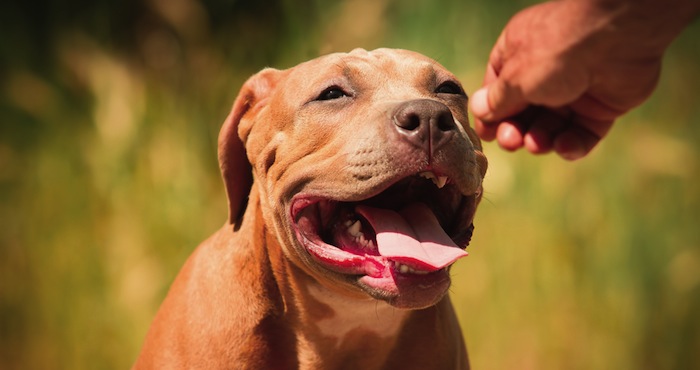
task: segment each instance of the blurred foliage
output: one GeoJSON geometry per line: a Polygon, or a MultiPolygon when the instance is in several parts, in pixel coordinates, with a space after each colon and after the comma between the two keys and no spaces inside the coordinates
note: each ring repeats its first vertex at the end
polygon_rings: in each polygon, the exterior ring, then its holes
{"type": "MultiPolygon", "coordinates": [[[[223,223],[227,211],[216,160],[217,132],[244,78],[265,66],[284,68],[326,52],[383,46],[415,49],[440,61],[460,77],[470,92],[479,87],[488,52],[509,16],[533,2],[355,0],[351,1],[283,0],[260,2],[209,0],[85,1],[32,0],[3,2],[0,6],[0,293],[0,369],[121,369],[129,367],[137,354],[148,325],[177,271],[194,247],[223,223]]],[[[570,164],[555,157],[505,153],[492,144],[485,145],[491,163],[470,257],[457,265],[452,292],[475,369],[700,369],[700,100],[700,26],[696,21],[668,51],[660,84],[650,101],[621,120],[601,146],[587,159],[570,164]]]]}

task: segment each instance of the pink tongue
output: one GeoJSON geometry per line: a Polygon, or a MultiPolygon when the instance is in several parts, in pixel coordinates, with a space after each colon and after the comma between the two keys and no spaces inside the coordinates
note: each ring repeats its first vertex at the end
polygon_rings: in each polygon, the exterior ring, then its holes
{"type": "Polygon", "coordinates": [[[430,271],[435,271],[451,264],[461,257],[467,256],[466,252],[457,246],[443,230],[433,213],[424,203],[414,203],[405,207],[398,213],[391,210],[362,206],[357,206],[356,211],[365,218],[375,230],[378,250],[381,255],[392,260],[430,271]]]}

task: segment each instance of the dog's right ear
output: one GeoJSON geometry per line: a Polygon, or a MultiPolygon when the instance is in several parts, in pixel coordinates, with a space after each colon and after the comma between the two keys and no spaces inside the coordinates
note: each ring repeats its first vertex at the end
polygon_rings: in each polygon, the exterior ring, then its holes
{"type": "Polygon", "coordinates": [[[218,159],[227,194],[229,209],[228,222],[235,227],[239,227],[248,202],[248,195],[251,189],[253,180],[252,168],[246,154],[244,141],[252,125],[247,120],[253,119],[260,110],[267,104],[268,98],[273,91],[282,74],[282,71],[267,68],[252,76],[245,82],[234,103],[231,111],[224,123],[219,134],[218,143],[218,159]],[[240,130],[241,125],[244,129],[240,130]]]}

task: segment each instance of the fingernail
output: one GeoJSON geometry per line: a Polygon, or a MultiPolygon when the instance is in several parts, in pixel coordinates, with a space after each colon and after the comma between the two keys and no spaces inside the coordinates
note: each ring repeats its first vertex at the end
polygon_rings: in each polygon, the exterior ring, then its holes
{"type": "Polygon", "coordinates": [[[470,103],[471,110],[474,115],[480,118],[485,118],[490,112],[490,108],[488,103],[488,99],[487,88],[484,87],[474,92],[471,98],[470,103]]]}

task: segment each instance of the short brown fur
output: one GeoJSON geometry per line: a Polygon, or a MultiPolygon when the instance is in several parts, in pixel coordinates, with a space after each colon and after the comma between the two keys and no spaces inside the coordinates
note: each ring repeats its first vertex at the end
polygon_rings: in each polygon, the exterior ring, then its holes
{"type": "MultiPolygon", "coordinates": [[[[391,107],[409,99],[435,99],[422,88],[441,76],[453,77],[434,61],[413,52],[382,49],[371,52],[356,50],[351,53],[326,56],[283,71],[266,69],[246,81],[219,135],[219,159],[229,201],[229,222],[195,250],[174,282],[149,331],[134,369],[464,369],[470,368],[461,332],[448,296],[440,293],[429,306],[407,309],[393,306],[411,306],[410,297],[390,303],[372,298],[360,288],[319,267],[300,247],[289,222],[290,199],[302,190],[343,200],[364,195],[386,183],[403,165],[400,156],[413,151],[389,142],[392,136],[378,129],[391,107]],[[308,109],[308,102],[330,83],[340,83],[349,79],[356,90],[373,92],[357,95],[357,101],[340,113],[321,108],[308,109]],[[357,314],[367,308],[368,315],[357,314]],[[364,170],[368,176],[357,176],[364,170]]],[[[462,140],[430,158],[445,163],[444,167],[461,166],[453,176],[464,194],[480,194],[486,163],[478,140],[467,124],[466,96],[463,103],[448,106],[461,126],[462,140]]]]}

